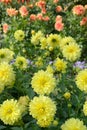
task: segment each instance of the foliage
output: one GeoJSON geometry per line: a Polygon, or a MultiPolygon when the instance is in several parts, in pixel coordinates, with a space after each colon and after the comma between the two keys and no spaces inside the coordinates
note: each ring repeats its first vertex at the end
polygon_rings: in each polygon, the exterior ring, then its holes
{"type": "MultiPolygon", "coordinates": [[[[85,91],[87,87],[87,74],[83,75],[83,81],[85,85],[83,87],[84,91],[80,90],[76,82],[76,76],[83,70],[87,68],[87,44],[86,46],[87,40],[87,21],[82,26],[80,23],[85,16],[87,19],[87,7],[86,3],[81,0],[76,0],[72,1],[68,0],[62,0],[55,2],[52,0],[48,0],[44,1],[40,0],[35,1],[30,0],[30,2],[23,2],[18,3],[16,0],[9,3],[0,2],[0,26],[1,24],[0,31],[0,50],[3,48],[7,48],[14,53],[13,58],[8,62],[12,67],[15,73],[15,81],[11,87],[5,85],[2,92],[2,84],[5,84],[0,81],[1,86],[0,87],[0,104],[3,104],[4,101],[8,99],[8,100],[13,99],[19,101],[20,97],[23,97],[22,102],[21,108],[23,107],[21,119],[14,123],[14,125],[9,125],[0,120],[0,130],[32,130],[61,130],[61,125],[64,124],[67,119],[72,118],[77,118],[83,121],[85,126],[87,127],[87,115],[84,114],[83,110],[83,106],[86,100],[87,96],[87,92],[85,91]],[[56,112],[50,125],[44,128],[37,124],[37,119],[34,119],[30,113],[29,109],[29,105],[32,101],[35,96],[41,96],[37,93],[36,93],[32,87],[32,80],[35,74],[36,74],[41,70],[46,71],[47,74],[53,76],[56,82],[56,86],[53,91],[48,94],[49,95],[43,94],[51,99],[55,102],[56,106],[56,112]],[[81,52],[81,56],[77,56],[75,51],[75,60],[69,60],[63,53],[64,48],[69,45],[73,43],[73,42],[80,48],[81,52]],[[85,9],[85,13],[81,14],[82,15],[77,15],[73,13],[73,6],[82,4],[85,9]],[[56,64],[61,68],[57,70],[57,68],[55,65],[56,58],[60,58],[64,62],[56,64]],[[60,30],[55,28],[55,23],[58,22],[64,25],[60,30]],[[15,9],[14,13],[10,16],[12,12],[8,13],[6,10],[10,8],[15,8],[15,9]],[[25,58],[20,60],[16,65],[17,57],[21,57],[21,56],[25,58]],[[66,38],[64,41],[65,44],[61,50],[62,39],[66,38]],[[60,22],[56,20],[57,16],[61,16],[60,22]],[[57,6],[61,6],[62,10],[56,10],[57,6]],[[24,10],[20,11],[23,5],[26,6],[24,10]],[[59,43],[54,35],[56,34],[59,39],[59,43]],[[14,36],[15,32],[21,30],[19,33],[14,36]],[[65,62],[67,67],[64,68],[62,67],[65,62]],[[37,2],[44,2],[40,6],[37,2]],[[27,104],[26,96],[28,96],[29,100],[27,104]],[[49,36],[53,33],[53,39],[49,36]],[[52,123],[56,120],[58,124],[52,123]],[[5,22],[7,24],[5,29],[4,26],[5,22]],[[22,36],[21,31],[23,32],[23,39],[22,36]],[[79,59],[80,63],[77,63],[79,59]],[[56,45],[56,40],[57,42],[58,45],[56,45]],[[60,71],[63,69],[65,71],[60,71]],[[49,41],[50,38],[51,44],[49,41]],[[17,13],[15,11],[19,11],[17,13]],[[69,39],[67,42],[67,38],[69,39]],[[44,39],[46,40],[44,43],[44,39]],[[84,64],[81,63],[84,62],[84,64]]],[[[44,78],[40,77],[40,82],[43,88],[45,83],[44,78]]],[[[6,54],[0,51],[0,65],[2,62],[2,54],[6,54]]],[[[3,78],[4,72],[0,72],[0,74],[3,78]]],[[[39,84],[39,81],[36,83],[39,84]]]]}

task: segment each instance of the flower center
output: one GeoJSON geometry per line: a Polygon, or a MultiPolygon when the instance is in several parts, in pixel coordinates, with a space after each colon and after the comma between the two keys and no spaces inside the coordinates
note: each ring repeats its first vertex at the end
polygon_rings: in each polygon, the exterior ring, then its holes
{"type": "Polygon", "coordinates": [[[0,58],[5,58],[5,56],[6,55],[2,54],[1,53],[0,58]]]}
{"type": "Polygon", "coordinates": [[[17,63],[21,66],[24,64],[22,63],[24,62],[20,61],[17,63]]]}
{"type": "Polygon", "coordinates": [[[8,109],[7,112],[9,114],[13,113],[12,112],[12,109],[8,109]]]}
{"type": "Polygon", "coordinates": [[[23,37],[22,33],[20,36],[21,37],[23,37]]]}
{"type": "Polygon", "coordinates": [[[43,107],[39,109],[40,114],[44,114],[45,112],[45,108],[43,107]]]}
{"type": "Polygon", "coordinates": [[[56,41],[56,39],[53,38],[52,41],[54,44],[56,41]]]}
{"type": "Polygon", "coordinates": [[[47,82],[46,79],[41,79],[40,84],[42,85],[40,86],[45,86],[46,82],[47,82]]]}
{"type": "Polygon", "coordinates": [[[68,51],[69,53],[73,53],[74,51],[73,47],[72,49],[71,47],[68,51]]]}

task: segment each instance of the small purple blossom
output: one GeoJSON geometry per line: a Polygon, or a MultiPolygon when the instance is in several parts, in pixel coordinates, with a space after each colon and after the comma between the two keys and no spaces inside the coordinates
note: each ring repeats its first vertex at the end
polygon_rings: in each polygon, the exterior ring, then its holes
{"type": "Polygon", "coordinates": [[[15,59],[11,60],[10,64],[14,64],[15,63],[15,59]]]}
{"type": "Polygon", "coordinates": [[[85,63],[86,65],[85,61],[80,62],[82,61],[77,61],[76,63],[75,61],[74,67],[77,68],[83,69],[86,68],[85,63]]]}
{"type": "Polygon", "coordinates": [[[30,65],[34,64],[33,63],[31,60],[27,59],[28,64],[30,65]]]}
{"type": "Polygon", "coordinates": [[[50,60],[49,65],[53,64],[53,61],[51,61],[50,60]]]}

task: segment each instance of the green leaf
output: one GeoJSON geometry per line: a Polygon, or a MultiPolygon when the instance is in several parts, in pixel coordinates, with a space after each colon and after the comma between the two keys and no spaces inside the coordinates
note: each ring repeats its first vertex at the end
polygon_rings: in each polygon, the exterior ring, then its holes
{"type": "Polygon", "coordinates": [[[6,126],[0,125],[0,130],[2,130],[6,128],[6,126]]]}
{"type": "Polygon", "coordinates": [[[23,130],[23,128],[21,127],[12,127],[11,130],[23,130]]]}

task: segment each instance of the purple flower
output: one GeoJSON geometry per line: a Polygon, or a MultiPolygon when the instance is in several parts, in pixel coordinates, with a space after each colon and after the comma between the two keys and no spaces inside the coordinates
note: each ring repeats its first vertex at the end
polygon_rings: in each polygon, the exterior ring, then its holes
{"type": "Polygon", "coordinates": [[[14,64],[15,63],[15,59],[11,60],[10,64],[14,64]]]}
{"type": "Polygon", "coordinates": [[[30,65],[34,64],[33,63],[31,60],[27,59],[28,64],[30,65]]]}
{"type": "Polygon", "coordinates": [[[76,63],[75,61],[74,67],[77,68],[83,69],[86,68],[85,63],[85,61],[80,62],[82,61],[77,61],[76,63]]]}
{"type": "Polygon", "coordinates": [[[50,65],[54,62],[52,61],[50,61],[49,64],[50,65]]]}

